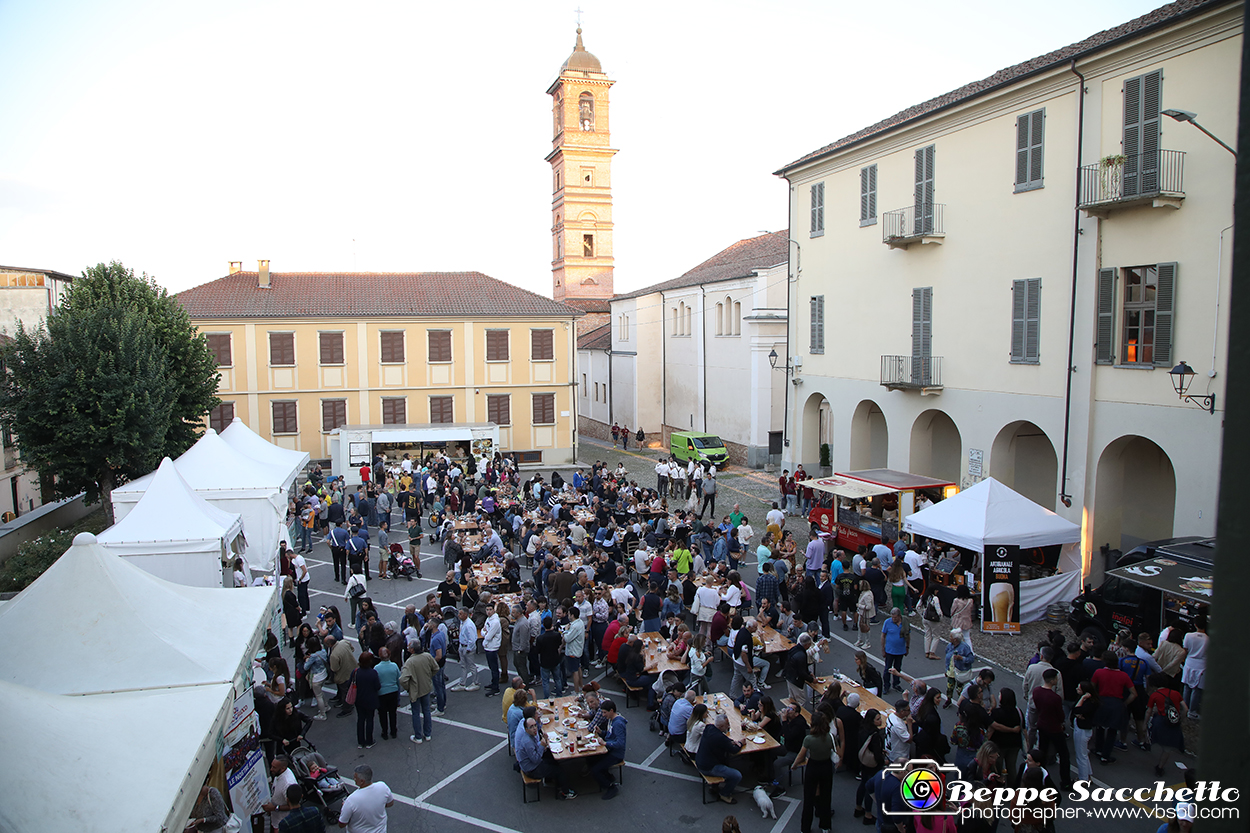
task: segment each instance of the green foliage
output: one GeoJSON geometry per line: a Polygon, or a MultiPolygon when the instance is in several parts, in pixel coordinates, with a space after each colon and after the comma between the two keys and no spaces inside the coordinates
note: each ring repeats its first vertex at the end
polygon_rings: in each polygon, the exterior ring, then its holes
{"type": "Polygon", "coordinates": [[[823,443],[820,447],[820,466],[825,467],[831,467],[831,451],[829,443],[823,443]]]}
{"type": "Polygon", "coordinates": [[[118,262],[89,268],[76,280],[46,322],[29,331],[19,324],[15,337],[3,348],[7,373],[0,388],[0,418],[17,436],[24,461],[46,476],[55,476],[55,494],[65,498],[86,490],[89,503],[107,497],[115,485],[153,470],[163,456],[178,456],[193,443],[203,418],[218,401],[214,394],[218,378],[205,337],[196,334],[184,310],[146,276],[138,278],[118,262]]]}
{"type": "Polygon", "coordinates": [[[29,585],[66,552],[77,534],[84,531],[98,534],[111,525],[102,507],[84,517],[69,528],[52,531],[30,541],[20,547],[17,553],[0,567],[0,591],[20,591],[29,585]]]}

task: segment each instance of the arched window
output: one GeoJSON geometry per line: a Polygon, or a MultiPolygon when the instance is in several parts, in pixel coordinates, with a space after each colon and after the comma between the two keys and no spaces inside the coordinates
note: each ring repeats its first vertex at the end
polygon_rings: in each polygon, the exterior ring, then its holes
{"type": "Polygon", "coordinates": [[[692,307],[686,307],[685,309],[683,331],[685,335],[690,335],[692,328],[691,324],[692,320],[692,307]]]}
{"type": "Polygon", "coordinates": [[[733,314],[733,322],[732,335],[741,335],[741,302],[734,302],[732,306],[733,314]]]}
{"type": "Polygon", "coordinates": [[[579,123],[580,127],[583,132],[594,132],[594,97],[588,92],[583,92],[579,98],[579,123]]]}
{"type": "Polygon", "coordinates": [[[724,324],[725,320],[724,315],[724,304],[720,303],[716,303],[715,335],[719,336],[729,334],[725,331],[724,324]]]}
{"type": "Polygon", "coordinates": [[[674,336],[678,335],[678,309],[674,307],[671,312],[672,322],[671,335],[674,336]]]}

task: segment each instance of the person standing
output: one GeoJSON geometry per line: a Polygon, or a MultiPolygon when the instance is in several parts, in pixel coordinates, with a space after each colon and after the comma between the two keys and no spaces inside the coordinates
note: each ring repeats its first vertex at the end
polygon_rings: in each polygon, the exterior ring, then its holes
{"type": "Polygon", "coordinates": [[[378,694],[378,710],[382,739],[389,739],[397,737],[397,714],[399,695],[399,682],[400,668],[392,658],[388,646],[380,649],[378,661],[374,668],[380,682],[378,694]]]}
{"type": "Polygon", "coordinates": [[[400,674],[399,683],[409,693],[413,732],[409,739],[416,744],[431,740],[432,723],[431,706],[434,676],[439,673],[438,664],[430,654],[425,651],[419,639],[411,639],[408,644],[410,655],[400,674]]]}
{"type": "Polygon", "coordinates": [[[1185,635],[1182,644],[1186,652],[1182,670],[1183,698],[1190,717],[1196,720],[1200,719],[1200,707],[1204,682],[1204,677],[1209,638],[1206,633],[1208,622],[1206,614],[1200,614],[1195,621],[1195,631],[1185,635]]]}
{"type": "Polygon", "coordinates": [[[660,495],[665,495],[667,491],[668,482],[670,474],[670,468],[666,458],[661,457],[655,467],[655,471],[657,484],[656,489],[660,495]]]}
{"type": "Polygon", "coordinates": [[[630,437],[630,433],[627,426],[622,426],[620,436],[623,450],[627,450],[630,437]]]}
{"type": "Polygon", "coordinates": [[[486,697],[492,697],[498,695],[500,691],[499,687],[500,677],[499,651],[502,645],[502,626],[499,612],[497,608],[492,609],[483,626],[483,648],[492,679],[486,690],[486,697]]]}
{"type": "Polygon", "coordinates": [[[394,798],[388,786],[382,781],[374,782],[371,766],[361,764],[354,769],[354,779],[358,788],[344,800],[339,815],[339,826],[347,829],[348,833],[387,833],[387,816],[386,809],[394,805],[394,798]]]}
{"type": "Polygon", "coordinates": [[[1052,745],[1058,754],[1061,786],[1064,790],[1070,789],[1072,782],[1069,756],[1064,726],[1065,719],[1063,698],[1057,690],[1059,683],[1059,672],[1052,668],[1045,671],[1042,676],[1042,685],[1035,688],[1031,695],[1030,711],[1035,713],[1035,717],[1032,723],[1036,728],[1039,749],[1043,759],[1042,764],[1049,760],[1050,750],[1052,745]]]}
{"type": "Polygon", "coordinates": [[[309,597],[310,572],[302,554],[296,552],[291,561],[295,574],[295,582],[297,590],[297,597],[300,607],[301,617],[307,615],[311,609],[309,597]]]}
{"type": "Polygon", "coordinates": [[[381,684],[380,679],[375,669],[376,659],[374,655],[366,651],[361,655],[354,677],[356,692],[355,706],[357,714],[357,726],[358,748],[372,748],[374,744],[373,730],[375,713],[378,709],[381,684]]]}
{"type": "Polygon", "coordinates": [[[890,616],[883,624],[881,642],[885,665],[885,671],[883,696],[893,688],[902,691],[902,687],[898,676],[890,671],[896,670],[901,672],[903,659],[909,651],[910,635],[910,624],[905,621],[899,608],[893,607],[890,616]]]}
{"type": "Polygon", "coordinates": [[[1091,677],[1099,695],[1100,707],[1096,720],[1095,746],[1102,764],[1112,764],[1116,759],[1112,756],[1119,731],[1126,717],[1126,708],[1136,698],[1136,691],[1129,676],[1119,668],[1119,660],[1114,651],[1108,650],[1103,656],[1104,667],[1094,671],[1091,677]]]}
{"type": "Polygon", "coordinates": [[[460,623],[459,630],[459,656],[462,673],[460,682],[448,687],[452,691],[460,691],[473,692],[481,689],[477,682],[478,668],[474,657],[478,636],[476,624],[469,615],[470,611],[462,606],[456,613],[460,623]]]}
{"type": "Polygon", "coordinates": [[[276,831],[284,818],[299,805],[292,806],[287,797],[288,788],[297,784],[296,776],[290,765],[290,758],[286,755],[276,755],[270,765],[270,772],[273,777],[271,788],[271,800],[262,804],[262,809],[269,814],[271,829],[276,831]]]}
{"type": "Polygon", "coordinates": [[[824,831],[830,830],[833,811],[831,804],[831,794],[834,770],[833,756],[834,744],[827,716],[822,712],[818,711],[813,714],[810,730],[802,742],[802,746],[791,766],[791,770],[803,766],[807,767],[803,780],[803,799],[800,829],[803,833],[811,833],[813,816],[817,817],[820,829],[824,831]]]}

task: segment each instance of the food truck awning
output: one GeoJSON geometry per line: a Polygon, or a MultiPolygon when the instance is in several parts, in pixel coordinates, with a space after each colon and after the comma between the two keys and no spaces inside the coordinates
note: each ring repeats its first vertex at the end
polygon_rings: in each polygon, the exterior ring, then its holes
{"type": "Polygon", "coordinates": [[[851,499],[865,498],[896,491],[892,488],[841,475],[802,481],[797,485],[815,490],[831,493],[851,499]]]}
{"type": "Polygon", "coordinates": [[[832,476],[802,481],[797,485],[854,499],[865,498],[888,493],[921,489],[939,489],[955,484],[951,482],[889,469],[875,469],[845,473],[837,473],[832,476]]]}
{"type": "Polygon", "coordinates": [[[1160,590],[1201,604],[1210,604],[1212,597],[1213,578],[1211,566],[1167,557],[1158,557],[1109,571],[1107,575],[1160,590]]]}

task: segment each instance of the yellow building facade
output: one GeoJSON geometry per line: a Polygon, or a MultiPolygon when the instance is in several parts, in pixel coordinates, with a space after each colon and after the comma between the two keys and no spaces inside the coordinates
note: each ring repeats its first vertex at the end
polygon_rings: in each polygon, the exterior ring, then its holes
{"type": "Polygon", "coordinates": [[[503,451],[519,452],[526,463],[559,464],[575,460],[575,323],[580,311],[478,273],[270,273],[264,260],[256,272],[243,272],[233,263],[231,275],[177,295],[219,360],[221,405],[209,417],[210,426],[220,431],[236,416],[262,436],[283,447],[306,451],[315,459],[329,458],[334,430],[343,426],[496,423],[503,451]]]}

